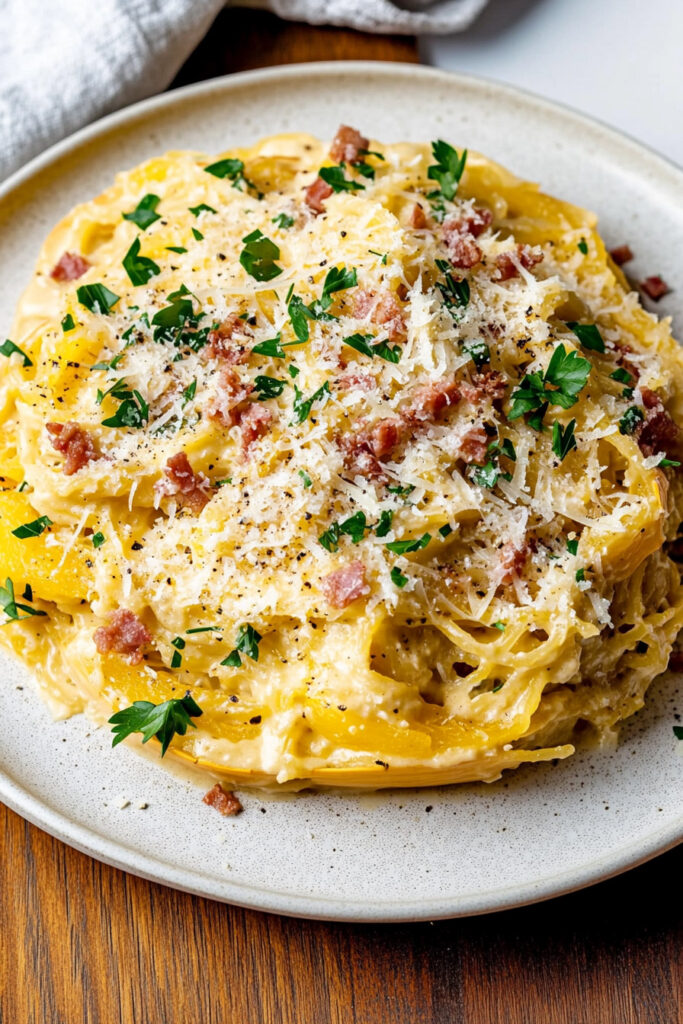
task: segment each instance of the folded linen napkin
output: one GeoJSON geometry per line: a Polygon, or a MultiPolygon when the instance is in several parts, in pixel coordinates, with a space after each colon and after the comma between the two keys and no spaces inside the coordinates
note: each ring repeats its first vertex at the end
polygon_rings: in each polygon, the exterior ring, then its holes
{"type": "MultiPolygon", "coordinates": [[[[52,0],[0,0],[0,181],[51,144],[101,116],[164,89],[208,29],[226,0],[52,0]]],[[[472,21],[488,0],[276,0],[242,0],[242,5],[268,9],[285,18],[340,25],[381,32],[444,32],[462,29],[472,21]]]]}

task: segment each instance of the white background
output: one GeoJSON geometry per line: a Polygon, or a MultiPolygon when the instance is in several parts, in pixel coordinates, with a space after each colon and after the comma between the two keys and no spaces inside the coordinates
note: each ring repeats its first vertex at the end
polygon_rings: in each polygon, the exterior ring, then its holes
{"type": "Polygon", "coordinates": [[[624,131],[683,165],[683,0],[493,0],[468,31],[452,36],[424,37],[421,41],[422,62],[446,69],[495,79],[525,88],[547,98],[567,104],[624,131]]]}

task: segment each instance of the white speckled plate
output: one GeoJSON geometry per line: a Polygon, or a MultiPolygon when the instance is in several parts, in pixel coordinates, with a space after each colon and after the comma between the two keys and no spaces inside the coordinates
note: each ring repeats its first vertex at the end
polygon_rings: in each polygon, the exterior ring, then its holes
{"type": "MultiPolygon", "coordinates": [[[[0,724],[0,797],[12,808],[66,842],[102,860],[157,881],[222,900],[287,914],[345,920],[418,920],[486,912],[545,898],[600,880],[656,855],[683,838],[683,760],[672,730],[676,708],[683,712],[683,695],[672,679],[659,681],[651,690],[648,708],[627,726],[617,752],[583,754],[558,765],[525,769],[496,784],[367,796],[305,794],[277,799],[245,794],[245,814],[226,820],[202,804],[200,784],[126,748],[110,749],[110,735],[79,718],[54,724],[20,668],[1,661],[2,717],[0,724]]],[[[444,138],[482,151],[542,185],[548,191],[598,211],[608,244],[629,242],[637,254],[635,274],[662,273],[675,290],[659,306],[683,320],[683,173],[636,143],[575,113],[503,86],[408,65],[350,63],[296,66],[242,74],[167,94],[109,117],[50,150],[12,178],[0,192],[0,329],[7,330],[15,301],[28,278],[44,235],[72,205],[105,189],[116,171],[170,148],[198,148],[213,152],[279,131],[310,130],[325,138],[343,119],[384,140],[444,138]]]]}

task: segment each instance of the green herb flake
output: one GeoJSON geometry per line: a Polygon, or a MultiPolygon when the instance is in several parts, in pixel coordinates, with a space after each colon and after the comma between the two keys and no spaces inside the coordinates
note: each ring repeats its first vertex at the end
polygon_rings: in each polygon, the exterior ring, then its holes
{"type": "Polygon", "coordinates": [[[191,230],[195,240],[200,241],[204,239],[204,235],[197,229],[193,226],[191,230]]]}
{"type": "Polygon", "coordinates": [[[139,428],[145,425],[149,418],[149,407],[139,391],[130,389],[123,378],[120,378],[105,392],[98,391],[96,403],[100,404],[106,396],[112,398],[120,403],[118,410],[114,415],[102,421],[102,425],[114,428],[126,427],[139,428]]]}
{"type": "Polygon", "coordinates": [[[352,192],[364,190],[365,186],[360,182],[347,178],[345,174],[343,165],[333,166],[320,168],[319,172],[319,177],[329,185],[335,193],[347,191],[352,192]]]}
{"type": "Polygon", "coordinates": [[[139,237],[133,242],[125,256],[122,262],[128,276],[132,284],[136,286],[143,285],[149,282],[152,277],[156,276],[160,273],[160,269],[159,265],[149,258],[139,255],[141,245],[139,237]]]}
{"type": "Polygon", "coordinates": [[[524,376],[512,395],[512,404],[507,416],[508,420],[513,420],[525,414],[536,411],[537,415],[528,422],[537,430],[542,429],[542,420],[548,405],[553,404],[567,409],[576,403],[578,394],[585,385],[592,366],[589,361],[579,356],[576,351],[567,350],[559,344],[555,349],[545,373],[536,372],[524,376]]]}
{"type": "Polygon", "coordinates": [[[291,364],[287,367],[287,371],[291,379],[295,379],[299,375],[300,371],[298,367],[293,364],[291,364]]]}
{"type": "Polygon", "coordinates": [[[93,547],[97,549],[104,544],[106,539],[103,533],[97,531],[92,537],[92,543],[93,547]]]}
{"type": "Polygon", "coordinates": [[[374,529],[375,535],[381,538],[386,536],[390,532],[394,513],[393,510],[383,510],[380,514],[380,518],[374,529]]]}
{"type": "Polygon", "coordinates": [[[396,554],[402,555],[411,552],[417,551],[423,549],[429,544],[431,537],[430,533],[425,533],[419,538],[414,539],[389,542],[385,543],[386,548],[396,554]]]}
{"type": "Polygon", "coordinates": [[[123,219],[134,223],[144,231],[161,216],[155,212],[160,201],[160,197],[151,193],[144,196],[133,211],[122,214],[123,219]]]}
{"type": "Polygon", "coordinates": [[[394,566],[391,570],[390,575],[391,581],[400,589],[404,588],[409,580],[409,577],[403,574],[398,566],[394,566]]]}
{"type": "Polygon", "coordinates": [[[10,339],[6,339],[0,346],[0,353],[9,358],[14,353],[18,353],[23,358],[23,367],[25,368],[33,365],[32,361],[26,353],[10,339]]]}
{"type": "Polygon", "coordinates": [[[675,737],[679,740],[683,740],[683,726],[673,726],[673,732],[675,737]]]}
{"type": "Polygon", "coordinates": [[[445,277],[445,282],[437,282],[437,287],[441,292],[445,305],[453,317],[458,318],[457,310],[468,306],[470,299],[470,287],[468,281],[464,279],[457,279],[449,272],[453,269],[448,261],[443,259],[436,259],[436,265],[445,277]]]}
{"type": "Polygon", "coordinates": [[[305,421],[310,415],[313,405],[317,402],[324,402],[331,393],[330,391],[329,382],[326,381],[323,385],[312,394],[308,399],[304,399],[303,394],[295,384],[295,397],[293,405],[294,418],[292,425],[299,424],[305,421]]]}
{"type": "Polygon", "coordinates": [[[639,425],[644,419],[643,411],[637,406],[632,406],[626,410],[623,416],[619,421],[619,430],[622,435],[632,435],[639,425]]]}
{"type": "Polygon", "coordinates": [[[188,691],[183,698],[169,700],[157,705],[147,701],[136,701],[129,707],[119,710],[107,722],[113,726],[114,739],[111,747],[115,746],[132,733],[142,733],[144,744],[154,736],[161,742],[161,756],[164,756],[172,739],[176,734],[182,736],[186,734],[188,726],[197,727],[191,719],[201,716],[203,712],[188,691]]]}
{"type": "Polygon", "coordinates": [[[621,383],[627,384],[627,385],[631,383],[633,378],[629,372],[622,367],[618,367],[615,371],[610,374],[610,378],[621,383]]]}
{"type": "Polygon", "coordinates": [[[222,627],[208,625],[210,626],[194,627],[186,630],[186,634],[189,635],[202,633],[209,632],[223,632],[222,627]]]}
{"type": "Polygon", "coordinates": [[[506,629],[505,623],[499,620],[494,623],[493,624],[493,628],[494,628],[502,632],[506,629]]]}
{"type": "Polygon", "coordinates": [[[101,283],[95,283],[81,286],[77,289],[77,298],[80,304],[95,314],[108,315],[119,300],[118,296],[101,283]]]}
{"type": "Polygon", "coordinates": [[[286,229],[290,228],[294,225],[295,221],[294,217],[282,212],[272,218],[271,222],[281,229],[286,229]]]}
{"type": "Polygon", "coordinates": [[[183,390],[183,407],[195,398],[197,384],[197,380],[195,379],[183,390]]]}
{"type": "Polygon", "coordinates": [[[387,265],[388,253],[381,253],[377,251],[370,249],[368,252],[379,257],[382,265],[387,265]]]}
{"type": "Polygon", "coordinates": [[[250,624],[243,624],[239,629],[237,633],[234,648],[220,664],[230,667],[237,667],[241,666],[242,662],[240,654],[245,654],[254,661],[258,663],[259,655],[259,645],[262,637],[250,624]]]}
{"type": "Polygon", "coordinates": [[[455,195],[466,164],[467,154],[466,148],[459,157],[456,150],[449,144],[442,140],[432,141],[432,153],[436,163],[428,167],[428,178],[437,182],[442,195],[448,200],[452,200],[455,195]]]}
{"type": "Polygon", "coordinates": [[[347,345],[362,354],[372,358],[376,356],[394,364],[400,362],[401,350],[400,346],[396,345],[392,347],[385,341],[376,342],[373,346],[368,343],[374,340],[374,336],[369,334],[356,333],[343,339],[342,343],[347,345]]]}
{"type": "Polygon", "coordinates": [[[588,246],[586,240],[582,237],[580,241],[577,243],[577,247],[584,255],[588,255],[588,246]]]}
{"type": "Polygon", "coordinates": [[[567,326],[576,336],[584,348],[601,353],[605,353],[605,344],[599,329],[596,324],[580,324],[576,322],[568,322],[567,326]]]}
{"type": "Polygon", "coordinates": [[[408,497],[415,489],[415,485],[408,485],[404,486],[398,485],[388,485],[386,489],[390,493],[396,494],[398,496],[402,497],[405,501],[408,497]]]}
{"type": "Polygon", "coordinates": [[[61,321],[61,326],[64,333],[72,331],[76,327],[75,322],[71,314],[67,314],[61,321]]]}
{"type": "Polygon", "coordinates": [[[445,539],[447,537],[453,532],[453,528],[448,524],[444,524],[444,525],[440,527],[438,531],[441,536],[445,539]]]}
{"type": "Polygon", "coordinates": [[[304,488],[307,489],[312,486],[312,481],[308,473],[304,470],[298,470],[298,474],[302,480],[304,488]]]}
{"type": "Polygon", "coordinates": [[[680,461],[672,460],[668,458],[664,458],[660,460],[658,465],[661,467],[668,467],[675,468],[680,467],[681,464],[680,461]]]}
{"type": "Polygon", "coordinates": [[[18,527],[11,531],[12,535],[20,539],[26,539],[40,536],[49,526],[53,525],[51,520],[46,514],[34,520],[18,527]]]}
{"type": "Polygon", "coordinates": [[[286,381],[263,375],[258,375],[254,381],[254,385],[258,400],[263,401],[280,396],[287,385],[286,381]]]}
{"type": "Polygon", "coordinates": [[[182,663],[182,656],[178,650],[175,650],[172,655],[170,666],[170,668],[175,669],[181,667],[182,663]]]}
{"type": "Polygon", "coordinates": [[[339,528],[340,532],[350,536],[353,544],[357,544],[363,539],[367,525],[365,513],[360,511],[339,524],[339,528]]]}
{"type": "Polygon", "coordinates": [[[187,253],[188,252],[187,248],[180,246],[166,246],[165,248],[169,251],[179,254],[187,253]]]}
{"type": "Polygon", "coordinates": [[[205,212],[213,214],[217,214],[217,210],[205,203],[201,203],[196,206],[188,208],[189,210],[195,217],[199,217],[201,213],[205,212]]]}
{"type": "Polygon", "coordinates": [[[340,533],[339,526],[337,523],[332,523],[331,526],[318,537],[320,543],[328,552],[333,553],[338,550],[340,533]]]}
{"type": "Polygon", "coordinates": [[[31,607],[20,603],[16,602],[13,581],[8,577],[5,582],[5,586],[0,588],[0,608],[4,611],[7,616],[7,621],[19,621],[27,618],[31,616],[46,616],[46,612],[31,607]],[[22,616],[20,612],[26,613],[22,616]]]}
{"type": "Polygon", "coordinates": [[[578,546],[579,542],[578,538],[574,538],[566,540],[566,549],[571,555],[576,556],[578,552],[578,546]]]}
{"type": "Polygon", "coordinates": [[[574,432],[576,424],[576,420],[572,419],[568,425],[564,429],[558,421],[553,422],[552,445],[553,451],[562,462],[572,449],[576,449],[577,446],[574,432]]]}
{"type": "Polygon", "coordinates": [[[280,249],[272,240],[263,235],[260,230],[256,229],[242,239],[246,244],[241,253],[239,259],[240,263],[247,273],[256,280],[262,282],[270,281],[282,273],[282,269],[276,265],[275,260],[280,259],[280,249]]]}
{"type": "Polygon", "coordinates": [[[581,582],[585,581],[585,571],[582,567],[576,571],[575,575],[575,579],[577,582],[581,582]]]}
{"type": "Polygon", "coordinates": [[[252,189],[256,194],[258,198],[262,198],[262,194],[257,190],[255,185],[246,178],[244,174],[244,162],[235,158],[225,158],[205,167],[204,171],[218,178],[231,180],[233,183],[233,187],[239,190],[252,189]]]}
{"type": "Polygon", "coordinates": [[[463,349],[470,357],[473,361],[477,370],[481,369],[483,365],[490,362],[490,351],[487,344],[482,340],[475,341],[463,344],[463,349]]]}

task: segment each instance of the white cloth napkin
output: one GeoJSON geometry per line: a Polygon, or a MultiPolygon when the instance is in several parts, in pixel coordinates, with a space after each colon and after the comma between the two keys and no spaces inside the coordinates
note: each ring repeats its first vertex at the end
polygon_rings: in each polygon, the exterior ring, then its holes
{"type": "MultiPolygon", "coordinates": [[[[164,89],[208,29],[226,0],[0,0],[0,181],[51,144],[101,116],[164,89]]],[[[242,0],[242,5],[268,9],[284,18],[353,27],[366,30],[409,33],[457,31],[469,25],[488,0],[274,0],[242,0]]]]}

